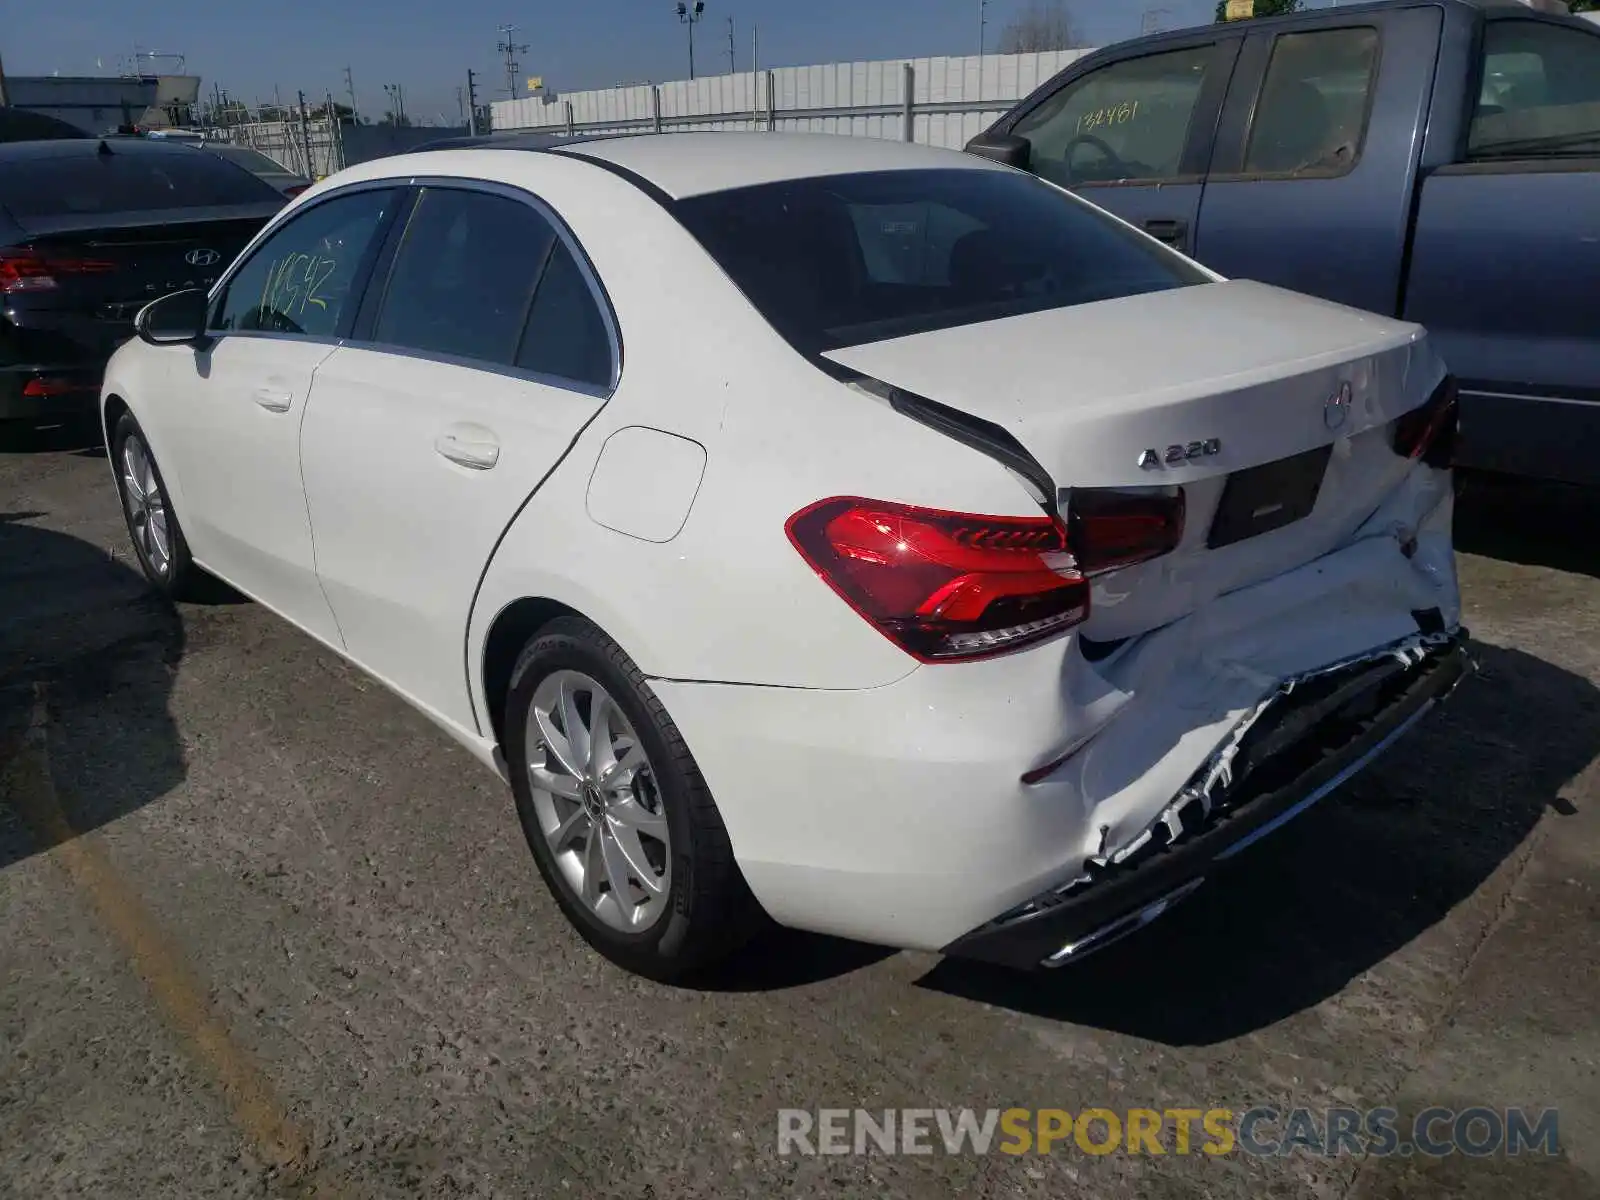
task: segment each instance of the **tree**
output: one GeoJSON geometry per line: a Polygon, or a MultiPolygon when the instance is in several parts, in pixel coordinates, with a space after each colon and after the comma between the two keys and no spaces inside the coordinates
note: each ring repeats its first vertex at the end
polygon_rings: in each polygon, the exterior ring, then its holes
{"type": "MultiPolygon", "coordinates": [[[[1303,0],[1255,0],[1254,16],[1261,17],[1282,15],[1300,11],[1303,7],[1303,0]]],[[[1215,18],[1218,23],[1226,21],[1227,0],[1217,0],[1215,18]]]]}
{"type": "MultiPolygon", "coordinates": [[[[354,113],[351,108],[335,101],[332,106],[332,114],[339,123],[345,124],[353,122],[354,113]]],[[[329,103],[325,100],[309,109],[309,116],[315,119],[327,119],[329,115],[329,103]]]]}
{"type": "Polygon", "coordinates": [[[998,50],[1002,53],[1022,53],[1070,49],[1081,45],[1070,14],[1062,0],[1030,0],[1028,7],[1002,29],[998,50]]]}

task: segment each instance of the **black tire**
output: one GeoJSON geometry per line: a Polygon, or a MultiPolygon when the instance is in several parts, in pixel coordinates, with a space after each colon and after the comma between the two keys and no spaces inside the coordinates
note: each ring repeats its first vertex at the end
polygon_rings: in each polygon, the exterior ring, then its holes
{"type": "Polygon", "coordinates": [[[131,541],[144,575],[153,586],[171,600],[193,599],[202,585],[204,575],[193,562],[177,515],[171,504],[170,494],[145,436],[133,414],[124,412],[112,429],[110,450],[118,491],[131,541]],[[138,526],[135,504],[130,502],[127,457],[130,444],[136,441],[148,458],[150,472],[159,490],[165,512],[167,553],[164,562],[149,550],[138,526]]]}
{"type": "Polygon", "coordinates": [[[520,822],[537,867],[565,915],[592,946],[611,961],[639,975],[665,982],[681,981],[705,972],[741,948],[761,925],[763,915],[736,864],[725,827],[706,784],[677,727],[629,656],[599,628],[583,618],[567,617],[550,622],[524,648],[512,672],[505,717],[506,759],[520,822]],[[671,873],[664,911],[652,926],[636,934],[606,925],[579,896],[558,866],[534,808],[527,733],[529,712],[539,685],[556,671],[579,671],[603,686],[626,717],[646,755],[671,841],[671,873]]]}

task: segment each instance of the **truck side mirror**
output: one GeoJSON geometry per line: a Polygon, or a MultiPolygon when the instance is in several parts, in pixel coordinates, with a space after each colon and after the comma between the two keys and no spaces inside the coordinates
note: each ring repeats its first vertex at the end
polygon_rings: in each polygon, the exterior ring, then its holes
{"type": "Polygon", "coordinates": [[[1030,170],[1031,146],[1027,139],[1009,134],[983,133],[971,140],[965,147],[966,152],[1023,170],[1030,170]]]}

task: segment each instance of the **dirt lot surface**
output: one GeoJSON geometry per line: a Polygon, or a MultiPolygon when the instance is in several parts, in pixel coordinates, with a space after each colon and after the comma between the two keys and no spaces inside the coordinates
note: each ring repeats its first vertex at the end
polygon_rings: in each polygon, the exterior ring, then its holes
{"type": "Polygon", "coordinates": [[[1600,1195],[1600,766],[1600,499],[1475,481],[1463,501],[1458,541],[1478,675],[1368,773],[1148,931],[1067,972],[1025,977],[794,934],[768,937],[711,989],[675,990],[623,976],[570,932],[536,876],[505,791],[432,727],[326,650],[248,602],[164,609],[136,576],[103,456],[34,440],[0,456],[0,1195],[11,1197],[416,1196],[687,1196],[1572,1197],[1600,1195]],[[775,1143],[779,1108],[862,1107],[1196,1108],[1559,1107],[1560,1157],[1088,1155],[1070,1145],[1041,1155],[779,1157],[775,1143]]]}

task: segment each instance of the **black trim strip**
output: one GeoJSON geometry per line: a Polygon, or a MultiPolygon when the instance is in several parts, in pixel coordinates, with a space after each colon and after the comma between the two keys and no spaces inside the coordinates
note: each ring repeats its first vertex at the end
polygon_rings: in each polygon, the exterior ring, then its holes
{"type": "Polygon", "coordinates": [[[528,152],[544,154],[559,154],[564,157],[580,159],[600,168],[630,183],[654,200],[677,220],[676,200],[656,184],[634,171],[607,159],[591,155],[575,149],[552,147],[545,149],[536,149],[528,152]]]}

